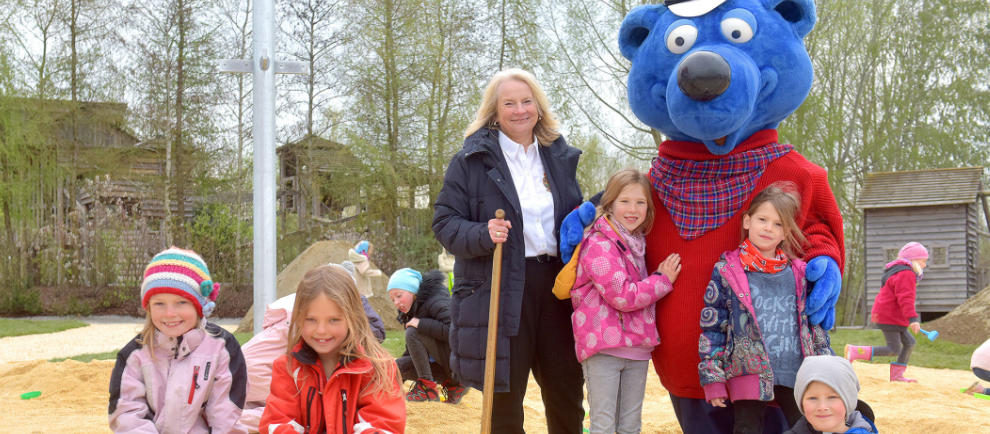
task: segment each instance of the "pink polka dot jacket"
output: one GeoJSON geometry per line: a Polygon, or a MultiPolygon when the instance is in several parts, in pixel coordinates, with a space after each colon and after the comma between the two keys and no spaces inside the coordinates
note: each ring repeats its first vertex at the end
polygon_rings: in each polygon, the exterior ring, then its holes
{"type": "Polygon", "coordinates": [[[581,249],[574,287],[571,292],[571,299],[574,310],[571,318],[575,339],[575,348],[578,361],[582,362],[589,357],[604,350],[621,350],[625,348],[652,350],[659,342],[655,316],[655,304],[672,290],[671,282],[664,276],[658,273],[649,274],[645,268],[644,258],[634,253],[625,239],[611,227],[604,216],[596,220],[585,236],[581,249]]]}

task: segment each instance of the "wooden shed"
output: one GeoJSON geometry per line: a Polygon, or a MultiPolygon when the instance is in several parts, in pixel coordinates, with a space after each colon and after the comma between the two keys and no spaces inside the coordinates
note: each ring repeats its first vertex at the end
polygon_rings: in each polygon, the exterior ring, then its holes
{"type": "Polygon", "coordinates": [[[284,227],[286,213],[297,212],[301,223],[310,218],[339,218],[344,207],[357,204],[360,200],[360,173],[364,170],[364,166],[345,145],[316,136],[308,136],[294,142],[288,143],[276,149],[279,161],[280,175],[278,196],[282,213],[282,223],[284,227]]]}
{"type": "Polygon", "coordinates": [[[928,248],[930,256],[924,278],[918,285],[916,307],[923,320],[928,320],[953,309],[982,288],[981,275],[977,268],[981,232],[985,233],[987,222],[980,218],[979,207],[986,208],[986,197],[981,194],[983,167],[958,168],[872,173],[867,175],[857,206],[863,210],[866,305],[866,320],[880,287],[885,264],[895,258],[900,248],[909,241],[918,241],[928,248]]]}

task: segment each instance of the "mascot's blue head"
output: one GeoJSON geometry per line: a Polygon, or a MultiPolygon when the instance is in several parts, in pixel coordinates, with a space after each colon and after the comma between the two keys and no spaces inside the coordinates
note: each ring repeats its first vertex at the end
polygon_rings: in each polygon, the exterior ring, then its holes
{"type": "Polygon", "coordinates": [[[628,78],[628,95],[631,108],[639,119],[672,139],[701,142],[715,155],[728,154],[740,143],[759,130],[774,128],[803,102],[809,92],[813,78],[812,66],[802,41],[817,21],[813,0],[666,0],[663,5],[646,5],[635,8],[624,19],[618,36],[621,53],[632,63],[628,78]]]}

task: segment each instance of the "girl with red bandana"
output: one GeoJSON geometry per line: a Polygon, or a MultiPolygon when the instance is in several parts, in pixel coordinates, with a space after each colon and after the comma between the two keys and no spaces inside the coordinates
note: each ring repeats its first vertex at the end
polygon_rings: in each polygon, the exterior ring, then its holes
{"type": "Polygon", "coordinates": [[[743,239],[738,248],[723,253],[715,266],[704,296],[704,305],[700,317],[701,335],[699,339],[699,375],[705,398],[714,407],[733,406],[734,432],[759,433],[763,432],[764,410],[770,401],[776,401],[792,426],[802,416],[792,396],[797,371],[805,357],[831,353],[828,336],[820,326],[811,326],[804,312],[805,296],[805,263],[799,259],[805,238],[796,222],[801,201],[792,183],[774,183],[759,193],[751,203],[742,220],[743,239]]]}

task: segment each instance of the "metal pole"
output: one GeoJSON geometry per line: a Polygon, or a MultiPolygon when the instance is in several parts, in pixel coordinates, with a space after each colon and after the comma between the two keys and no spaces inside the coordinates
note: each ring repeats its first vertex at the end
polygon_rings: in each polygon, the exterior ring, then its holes
{"type": "Polygon", "coordinates": [[[254,274],[254,301],[253,330],[256,335],[262,330],[265,307],[275,300],[276,266],[276,244],[275,145],[275,83],[274,52],[276,44],[274,0],[253,0],[253,102],[254,171],[253,216],[254,241],[253,250],[254,274]]]}

